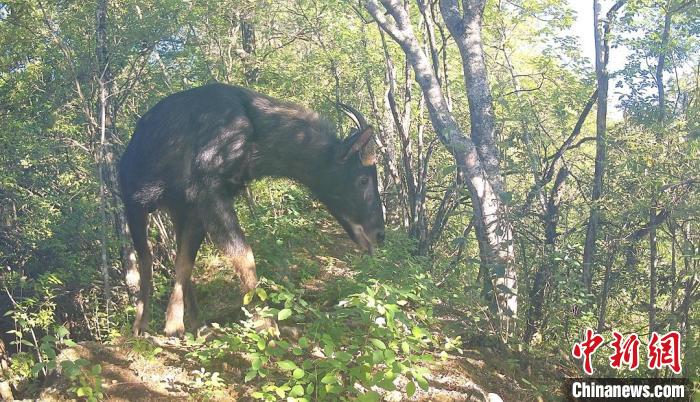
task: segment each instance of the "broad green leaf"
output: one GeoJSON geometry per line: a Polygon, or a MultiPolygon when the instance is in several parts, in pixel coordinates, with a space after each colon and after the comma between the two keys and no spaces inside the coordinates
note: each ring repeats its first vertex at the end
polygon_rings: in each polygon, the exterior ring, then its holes
{"type": "Polygon", "coordinates": [[[321,383],[326,384],[338,383],[337,382],[337,378],[336,374],[332,373],[328,373],[321,379],[321,383]]]}
{"type": "Polygon", "coordinates": [[[415,384],[413,381],[409,381],[407,384],[406,389],[406,395],[410,398],[415,394],[416,388],[415,384]]]}
{"type": "Polygon", "coordinates": [[[283,309],[278,312],[277,319],[280,321],[282,321],[288,318],[292,315],[292,310],[287,308],[283,309]]]}
{"type": "Polygon", "coordinates": [[[295,397],[304,395],[304,389],[302,385],[298,384],[294,386],[293,386],[289,394],[290,396],[295,397]]]}
{"type": "Polygon", "coordinates": [[[287,371],[293,370],[298,368],[298,366],[293,361],[287,360],[283,360],[276,363],[280,367],[280,369],[287,371]]]}
{"type": "Polygon", "coordinates": [[[414,376],[420,387],[422,389],[425,391],[427,391],[429,387],[429,385],[427,381],[422,375],[418,375],[414,374],[414,376]]]}
{"type": "Polygon", "coordinates": [[[246,383],[255,378],[257,375],[258,374],[256,370],[249,370],[246,374],[244,380],[246,383]]]}

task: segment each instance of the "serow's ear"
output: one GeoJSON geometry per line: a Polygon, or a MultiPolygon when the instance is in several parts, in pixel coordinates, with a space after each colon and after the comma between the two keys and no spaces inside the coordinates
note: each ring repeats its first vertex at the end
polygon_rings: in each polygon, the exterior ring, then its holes
{"type": "Polygon", "coordinates": [[[341,154],[341,160],[344,162],[357,153],[359,153],[361,160],[362,166],[370,166],[375,164],[376,162],[374,142],[374,135],[372,127],[368,127],[356,132],[345,140],[343,144],[343,151],[341,154]]]}

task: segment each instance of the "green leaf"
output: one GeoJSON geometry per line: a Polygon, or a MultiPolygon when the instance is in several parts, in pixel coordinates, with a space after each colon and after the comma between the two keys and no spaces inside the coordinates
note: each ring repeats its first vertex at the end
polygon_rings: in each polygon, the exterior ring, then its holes
{"type": "Polygon", "coordinates": [[[253,370],[249,370],[246,374],[244,380],[246,383],[253,379],[258,375],[257,371],[253,370]]]}
{"type": "Polygon", "coordinates": [[[35,378],[38,374],[44,367],[43,363],[39,362],[35,364],[34,365],[31,370],[32,375],[33,375],[35,378]]]}
{"type": "MultiPolygon", "coordinates": [[[[304,377],[305,373],[305,372],[303,369],[299,368],[295,368],[293,371],[293,378],[298,380],[304,377]]],[[[303,393],[302,394],[303,396],[303,393]]]]}
{"type": "Polygon", "coordinates": [[[388,365],[391,365],[396,359],[396,355],[394,351],[390,349],[385,349],[387,350],[384,350],[385,363],[388,365]]]}
{"type": "Polygon", "coordinates": [[[414,376],[420,387],[422,389],[425,391],[427,391],[429,387],[429,385],[427,381],[423,376],[414,374],[414,376]]]}
{"type": "Polygon", "coordinates": [[[287,371],[293,370],[298,368],[298,366],[292,361],[288,360],[285,360],[277,362],[277,364],[280,368],[281,369],[287,371]]]}
{"type": "Polygon", "coordinates": [[[378,364],[382,362],[383,362],[384,358],[383,352],[380,350],[374,350],[372,354],[372,363],[374,364],[378,364]]]}
{"type": "Polygon", "coordinates": [[[304,395],[304,389],[302,385],[298,384],[294,386],[293,386],[288,396],[295,397],[304,395]]]}
{"type": "Polygon", "coordinates": [[[257,288],[256,290],[256,294],[257,294],[261,301],[265,301],[268,297],[267,292],[262,288],[257,288]]]}
{"type": "Polygon", "coordinates": [[[378,381],[377,385],[384,389],[389,391],[393,391],[396,389],[395,384],[394,384],[392,379],[388,378],[384,378],[379,382],[378,381]]]}
{"type": "Polygon", "coordinates": [[[350,362],[352,359],[352,355],[349,353],[342,351],[340,351],[336,353],[335,357],[339,360],[344,363],[350,362]]]}
{"type": "Polygon", "coordinates": [[[251,302],[254,295],[254,291],[251,290],[244,295],[243,300],[243,305],[247,305],[251,302]]]}
{"type": "Polygon", "coordinates": [[[384,342],[378,339],[374,338],[370,338],[370,342],[376,347],[379,349],[383,350],[386,349],[386,346],[384,342]]]}
{"type": "Polygon", "coordinates": [[[282,321],[288,318],[292,315],[292,310],[287,308],[280,310],[277,316],[278,321],[282,321]]]}
{"type": "Polygon", "coordinates": [[[411,331],[412,331],[412,335],[417,338],[421,338],[426,336],[429,334],[428,331],[416,326],[414,326],[411,331]]]}
{"type": "Polygon", "coordinates": [[[326,384],[338,383],[337,382],[337,376],[333,373],[328,373],[321,379],[321,383],[326,384]]]}
{"type": "Polygon", "coordinates": [[[410,398],[414,395],[416,390],[416,386],[414,382],[413,381],[409,381],[407,384],[406,389],[406,395],[410,398]]]}
{"type": "Polygon", "coordinates": [[[304,337],[301,337],[298,342],[300,347],[304,348],[308,348],[309,346],[309,342],[308,338],[304,337]]]}
{"type": "Polygon", "coordinates": [[[57,337],[62,338],[69,334],[69,330],[64,327],[64,326],[61,325],[57,327],[55,332],[57,337]]]}

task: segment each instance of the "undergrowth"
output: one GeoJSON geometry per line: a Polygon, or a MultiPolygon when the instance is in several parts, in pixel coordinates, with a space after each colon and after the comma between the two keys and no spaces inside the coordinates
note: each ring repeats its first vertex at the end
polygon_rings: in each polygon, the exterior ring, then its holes
{"type": "Polygon", "coordinates": [[[442,338],[429,330],[434,325],[423,276],[417,273],[413,284],[382,283],[375,279],[368,280],[361,291],[347,295],[336,304],[326,308],[307,302],[301,289],[291,289],[263,278],[258,288],[246,295],[244,308],[249,318],[243,322],[221,326],[216,325],[219,334],[213,341],[188,335],[187,344],[194,349],[188,354],[202,365],[202,375],[211,386],[207,393],[219,389],[220,374],[214,370],[228,360],[242,356],[247,363],[244,381],[250,385],[252,397],[268,401],[286,398],[291,401],[323,400],[356,397],[362,401],[380,400],[380,390],[393,391],[397,389],[398,377],[403,375],[405,385],[401,388],[409,398],[419,387],[427,390],[428,362],[461,344],[459,339],[442,338]],[[264,331],[256,330],[256,319],[267,318],[281,326],[292,325],[300,336],[279,336],[274,327],[264,331]]]}

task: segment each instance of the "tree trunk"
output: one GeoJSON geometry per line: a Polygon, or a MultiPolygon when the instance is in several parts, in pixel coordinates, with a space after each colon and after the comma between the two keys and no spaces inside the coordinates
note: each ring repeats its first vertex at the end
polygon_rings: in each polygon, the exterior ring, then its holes
{"type": "MultiPolygon", "coordinates": [[[[113,77],[110,64],[107,31],[108,0],[98,0],[96,16],[96,34],[97,80],[99,89],[98,112],[98,129],[100,149],[98,151],[97,161],[101,187],[100,191],[102,211],[105,215],[103,224],[108,227],[106,216],[111,215],[113,224],[113,228],[120,245],[120,261],[128,291],[131,297],[135,298],[139,290],[139,276],[136,264],[136,258],[126,222],[126,220],[119,195],[117,172],[117,158],[115,146],[117,139],[115,120],[117,111],[112,101],[113,93],[113,77]]],[[[106,293],[109,286],[109,280],[103,267],[103,275],[105,282],[106,293]]],[[[102,249],[103,257],[106,257],[106,249],[102,249]]]]}
{"type": "Polygon", "coordinates": [[[107,48],[107,0],[98,0],[96,16],[96,49],[98,65],[97,78],[99,89],[98,114],[99,133],[100,137],[97,161],[99,179],[101,230],[101,270],[103,282],[104,301],[107,317],[110,315],[111,283],[109,269],[107,241],[109,229],[107,214],[108,207],[108,191],[106,181],[108,168],[106,163],[107,157],[107,123],[109,106],[107,83],[110,77],[107,48]]]}
{"type": "MultiPolygon", "coordinates": [[[[681,324],[679,328],[682,338],[686,340],[685,350],[691,350],[693,343],[692,336],[690,336],[691,316],[690,312],[692,304],[698,297],[698,289],[700,282],[696,278],[698,270],[698,260],[693,258],[695,253],[691,249],[683,252],[683,256],[684,270],[682,276],[687,279],[684,282],[684,292],[682,301],[680,307],[680,320],[681,324]]],[[[690,243],[691,223],[687,222],[682,225],[683,236],[686,242],[690,243]]],[[[698,245],[692,245],[688,248],[696,248],[698,245]]]]}
{"type": "Polygon", "coordinates": [[[653,225],[656,215],[655,208],[649,208],[649,219],[651,227],[649,234],[649,248],[650,252],[649,261],[650,276],[649,297],[649,307],[648,316],[649,334],[656,330],[656,306],[657,284],[657,244],[656,225],[653,225]]]}
{"type": "Polygon", "coordinates": [[[244,69],[244,73],[246,85],[251,85],[257,83],[259,76],[259,69],[255,64],[254,58],[257,47],[255,31],[255,26],[252,20],[252,16],[247,15],[242,17],[241,22],[241,41],[243,50],[245,54],[243,58],[244,69]]]}
{"type": "Polygon", "coordinates": [[[548,198],[543,219],[545,238],[544,248],[547,261],[538,267],[533,284],[530,291],[529,300],[529,307],[526,322],[526,328],[523,337],[524,343],[530,343],[537,332],[542,319],[543,306],[546,294],[546,290],[549,285],[552,274],[556,271],[557,263],[552,257],[556,247],[559,206],[561,197],[568,172],[565,168],[561,168],[558,173],[554,185],[548,198]]]}
{"type": "MultiPolygon", "coordinates": [[[[385,83],[387,86],[384,99],[384,120],[387,121],[387,134],[390,134],[386,141],[391,141],[392,148],[397,138],[399,139],[401,152],[400,159],[396,163],[398,167],[400,165],[403,173],[402,178],[402,191],[404,195],[404,201],[406,212],[404,219],[404,226],[411,234],[415,215],[415,181],[411,162],[410,147],[408,153],[404,144],[406,140],[403,131],[404,127],[396,98],[397,94],[397,85],[396,70],[393,59],[390,54],[385,40],[384,33],[380,28],[379,30],[383,51],[385,63],[385,83]]],[[[399,154],[395,149],[394,155],[399,154]]]]}
{"type": "Polygon", "coordinates": [[[483,47],[482,31],[482,21],[486,0],[463,1],[462,15],[460,17],[455,0],[447,0],[440,3],[441,11],[447,27],[457,44],[461,56],[470,113],[471,135],[490,194],[486,194],[482,197],[481,214],[490,215],[489,222],[484,222],[484,218],[476,220],[475,228],[481,251],[482,263],[494,279],[494,286],[500,311],[509,313],[517,311],[517,276],[513,262],[514,258],[514,250],[512,242],[512,228],[506,214],[506,205],[500,200],[504,190],[503,180],[500,173],[498,151],[495,141],[494,132],[495,121],[483,47]]]}
{"type": "Polygon", "coordinates": [[[594,0],[594,30],[596,79],[598,87],[597,96],[596,137],[596,147],[593,186],[592,187],[591,204],[583,254],[583,262],[582,283],[590,293],[592,282],[593,268],[595,261],[596,243],[599,227],[601,211],[599,203],[603,192],[603,183],[606,161],[607,102],[609,78],[607,68],[609,56],[608,34],[610,30],[611,20],[618,9],[624,5],[624,0],[619,0],[606,14],[607,21],[602,20],[600,0],[594,0]]]}
{"type": "Polygon", "coordinates": [[[487,74],[481,29],[485,4],[484,0],[463,1],[463,14],[458,23],[451,14],[447,19],[444,14],[453,12],[448,8],[451,1],[441,2],[441,7],[448,29],[456,42],[461,56],[470,114],[471,136],[490,182],[496,191],[503,192],[503,181],[500,173],[498,151],[494,137],[494,114],[492,106],[492,101],[487,74]]]}
{"type": "MultiPolygon", "coordinates": [[[[423,93],[431,121],[440,140],[455,159],[458,170],[458,177],[467,187],[471,195],[477,232],[482,258],[490,270],[493,281],[503,336],[508,334],[510,320],[517,312],[517,279],[512,262],[514,254],[510,224],[503,213],[504,208],[500,196],[502,185],[499,175],[492,177],[487,172],[493,168],[493,161],[484,162],[473,141],[466,137],[449,110],[444,95],[433,70],[432,64],[422,50],[414,32],[406,10],[398,0],[381,0],[387,13],[392,17],[393,21],[387,20],[385,13],[374,0],[367,0],[365,6],[384,30],[400,45],[415,73],[416,79],[423,93]]],[[[480,130],[493,126],[493,114],[474,117],[480,130]]],[[[476,110],[485,110],[491,108],[478,105],[474,105],[476,110]]],[[[485,146],[484,136],[480,135],[480,145],[485,146]]],[[[497,155],[497,151],[486,152],[486,156],[497,155]]],[[[479,90],[488,90],[488,86],[479,90]]]]}
{"type": "Polygon", "coordinates": [[[613,264],[614,264],[617,251],[617,247],[614,247],[605,266],[605,270],[603,288],[601,295],[601,299],[599,307],[598,319],[597,328],[597,332],[601,333],[605,330],[605,326],[607,307],[607,302],[608,302],[612,279],[611,278],[613,264]]]}
{"type": "Polygon", "coordinates": [[[663,123],[665,116],[665,103],[664,80],[663,76],[665,65],[666,48],[667,48],[670,35],[672,12],[670,9],[671,4],[671,0],[669,0],[666,5],[667,9],[664,19],[664,26],[661,35],[661,42],[655,76],[659,108],[658,109],[658,120],[663,127],[663,123]]]}
{"type": "Polygon", "coordinates": [[[383,199],[387,211],[401,211],[402,214],[407,215],[408,213],[406,205],[407,203],[403,182],[396,164],[395,157],[396,152],[393,139],[395,136],[388,131],[381,114],[372,85],[369,70],[365,70],[365,82],[369,97],[373,116],[378,125],[379,135],[375,139],[382,158],[381,159],[384,166],[384,171],[385,177],[383,181],[386,185],[384,189],[384,195],[383,199]],[[391,205],[390,188],[392,187],[396,189],[396,196],[395,205],[391,205]]]}
{"type": "MultiPolygon", "coordinates": [[[[650,277],[649,310],[648,314],[649,328],[650,333],[656,330],[656,307],[657,285],[657,248],[656,227],[655,223],[657,198],[654,194],[652,197],[652,206],[649,210],[649,222],[650,226],[649,237],[649,246],[650,254],[649,259],[650,277]]],[[[661,42],[655,76],[659,106],[657,119],[660,125],[659,130],[663,130],[665,113],[664,70],[666,46],[667,48],[670,33],[671,23],[671,10],[667,9],[664,21],[664,25],[661,37],[661,42]]],[[[662,141],[662,132],[658,131],[656,135],[657,144],[662,141]]],[[[671,0],[667,1],[667,7],[670,7],[671,0]]]]}
{"type": "Polygon", "coordinates": [[[670,231],[671,239],[671,292],[670,299],[671,311],[673,319],[674,324],[678,322],[676,309],[677,305],[677,266],[676,249],[677,245],[676,232],[676,225],[671,221],[668,226],[670,231]]]}

